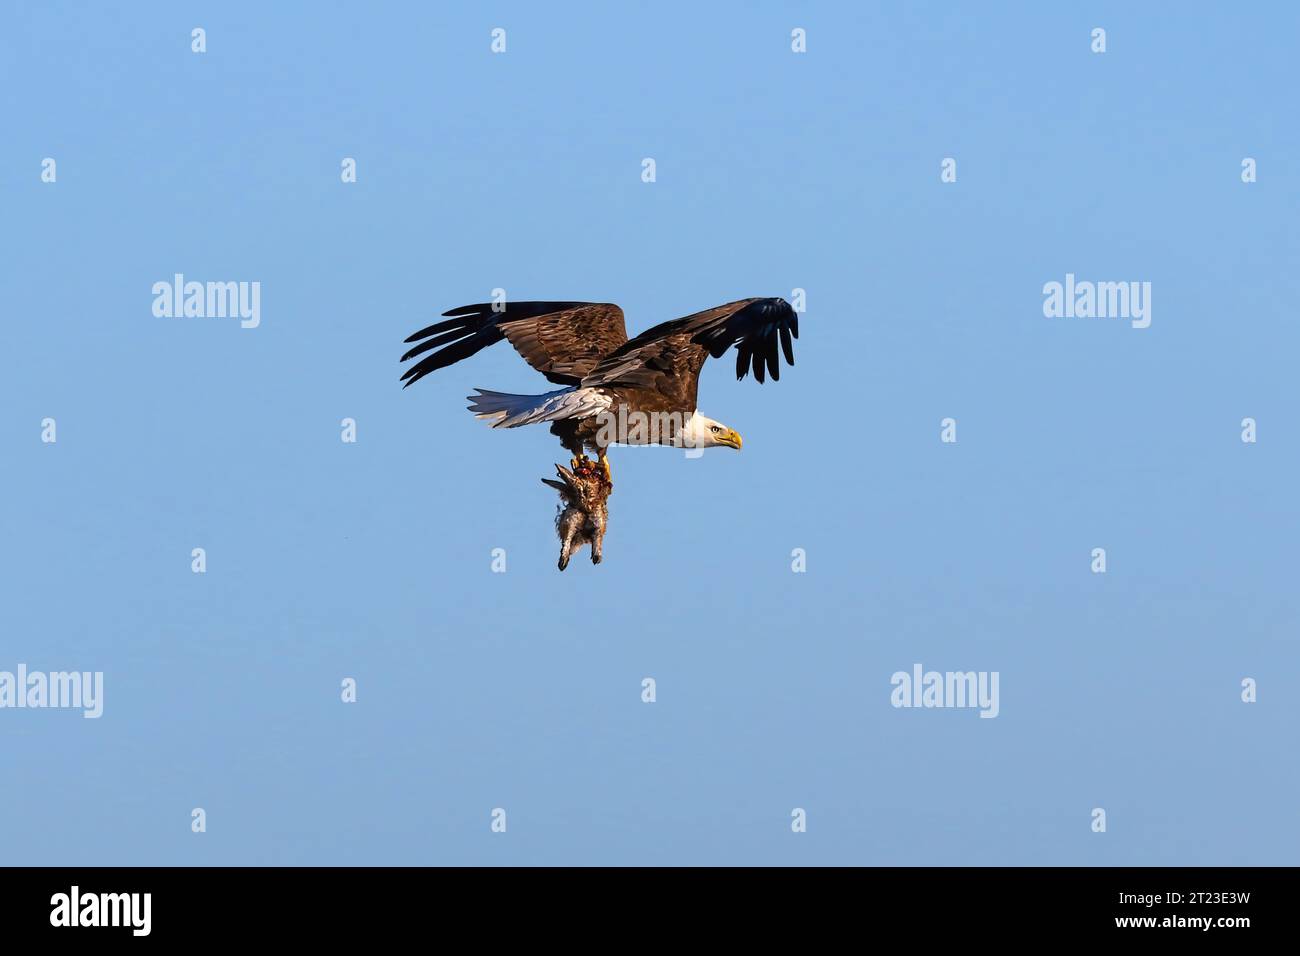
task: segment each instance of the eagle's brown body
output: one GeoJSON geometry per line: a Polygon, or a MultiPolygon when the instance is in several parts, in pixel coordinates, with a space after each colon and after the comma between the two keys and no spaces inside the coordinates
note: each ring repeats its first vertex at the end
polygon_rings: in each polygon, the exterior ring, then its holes
{"type": "MultiPolygon", "coordinates": [[[[692,404],[687,408],[680,398],[648,389],[635,391],[621,388],[608,388],[608,392],[613,396],[613,405],[608,414],[617,417],[621,415],[626,419],[634,412],[645,413],[668,413],[657,419],[656,444],[671,444],[675,441],[685,419],[694,409],[694,395],[690,399],[692,404]]],[[[550,431],[559,438],[563,446],[576,456],[582,455],[584,447],[602,454],[608,443],[602,433],[602,421],[595,416],[557,420],[551,424],[550,431]]]]}

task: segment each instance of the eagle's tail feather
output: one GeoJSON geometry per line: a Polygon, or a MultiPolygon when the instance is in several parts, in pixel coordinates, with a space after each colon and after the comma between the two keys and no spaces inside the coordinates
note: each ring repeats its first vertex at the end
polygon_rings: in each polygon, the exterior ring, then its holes
{"type": "Polygon", "coordinates": [[[592,395],[592,390],[571,387],[547,393],[530,395],[511,394],[476,388],[476,395],[467,396],[470,411],[478,418],[489,421],[493,427],[517,427],[521,425],[581,416],[594,413],[608,404],[592,395]]]}
{"type": "Polygon", "coordinates": [[[535,407],[539,401],[539,396],[511,394],[476,388],[476,394],[466,397],[470,402],[469,409],[477,418],[490,420],[495,424],[505,419],[535,407]]]}

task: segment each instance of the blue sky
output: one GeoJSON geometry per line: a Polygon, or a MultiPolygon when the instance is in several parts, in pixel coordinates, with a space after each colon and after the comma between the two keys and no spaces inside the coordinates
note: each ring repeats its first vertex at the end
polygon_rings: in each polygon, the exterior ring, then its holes
{"type": "Polygon", "coordinates": [[[104,714],[0,709],[0,859],[25,864],[1280,864],[1297,862],[1297,614],[1296,233],[1296,7],[1276,2],[1222,10],[1112,4],[600,4],[496,5],[385,4],[343,13],[256,4],[32,5],[7,9],[0,33],[4,292],[0,669],[104,671],[104,714]],[[618,301],[633,330],[740,297],[808,291],[795,365],[778,383],[735,382],[727,360],[704,368],[699,408],[745,435],[744,451],[617,450],[605,563],[556,572],[552,493],[538,482],[564,454],[544,427],[494,433],[463,410],[469,388],[549,390],[504,344],[401,391],[401,340],[448,308],[485,299],[499,286],[512,298],[618,301]],[[892,708],[890,675],[913,666],[1000,673],[1000,713],[892,708]],[[178,272],[197,280],[261,282],[261,324],[153,316],[151,285],[178,272]],[[1042,286],[1066,277],[1152,283],[1152,322],[1044,317],[1042,286]],[[340,182],[342,158],[356,158],[358,182],[340,182]],[[492,28],[507,30],[506,53],[489,52],[492,28]],[[342,418],[357,420],[357,443],[340,442],[342,418]],[[342,678],[357,680],[357,703],[340,702],[342,678]],[[192,548],[207,550],[207,573],[191,573],[192,548]],[[1241,442],[1242,418],[1258,421],[1258,442],[1241,442]],[[957,420],[957,443],[939,441],[944,417],[957,420]],[[494,807],[508,811],[507,833],[490,832],[494,807]],[[1258,182],[1241,182],[1242,158],[1257,160],[1258,182]],[[191,53],[192,28],[206,29],[207,53],[191,53]],[[1090,52],[1092,28],[1107,30],[1106,53],[1090,52]],[[492,549],[506,549],[508,572],[491,573],[492,549]],[[807,53],[790,51],[793,28],[807,30],[807,53]],[[1258,702],[1241,702],[1244,677],[1258,681],[1258,702]],[[944,158],[957,159],[957,182],[939,181],[944,158]],[[1107,549],[1106,574],[1089,570],[1095,547],[1107,549]],[[807,833],[790,831],[794,807],[807,810],[807,833]]]}

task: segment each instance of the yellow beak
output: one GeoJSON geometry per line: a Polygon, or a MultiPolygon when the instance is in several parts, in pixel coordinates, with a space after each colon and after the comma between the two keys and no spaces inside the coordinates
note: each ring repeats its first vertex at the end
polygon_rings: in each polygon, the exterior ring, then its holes
{"type": "Polygon", "coordinates": [[[720,443],[734,448],[738,450],[742,448],[743,442],[742,438],[739,433],[733,430],[728,430],[723,432],[719,433],[716,440],[720,443]]]}

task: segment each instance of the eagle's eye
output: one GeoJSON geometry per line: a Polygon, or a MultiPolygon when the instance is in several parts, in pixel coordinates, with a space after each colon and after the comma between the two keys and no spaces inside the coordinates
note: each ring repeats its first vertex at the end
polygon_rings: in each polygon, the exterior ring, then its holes
{"type": "Polygon", "coordinates": [[[711,433],[715,434],[719,433],[721,429],[716,424],[711,427],[711,433]]]}

